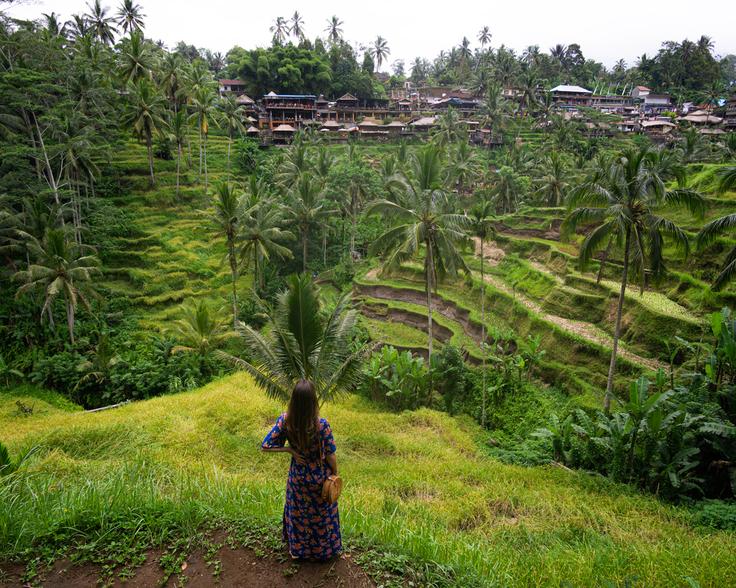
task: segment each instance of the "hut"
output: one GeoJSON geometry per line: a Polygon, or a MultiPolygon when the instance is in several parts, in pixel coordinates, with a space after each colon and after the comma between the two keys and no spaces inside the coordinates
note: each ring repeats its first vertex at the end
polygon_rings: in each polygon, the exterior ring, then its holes
{"type": "Polygon", "coordinates": [[[321,130],[327,131],[336,132],[341,129],[341,124],[334,120],[326,120],[322,125],[321,130]]]}
{"type": "Polygon", "coordinates": [[[664,120],[649,120],[641,122],[641,128],[651,139],[666,139],[676,127],[674,123],[664,120]]]}
{"type": "Polygon", "coordinates": [[[274,143],[279,144],[287,144],[291,142],[296,131],[295,128],[288,124],[280,124],[272,130],[272,134],[274,143]]]}
{"type": "Polygon", "coordinates": [[[391,122],[384,126],[385,129],[391,137],[399,137],[406,124],[400,121],[396,120],[391,122]]]}
{"type": "Polygon", "coordinates": [[[246,131],[246,136],[250,138],[259,138],[260,134],[260,133],[259,129],[254,126],[250,125],[246,131]]]}
{"type": "Polygon", "coordinates": [[[436,123],[436,117],[422,117],[410,123],[409,127],[415,131],[422,132],[428,132],[436,123]]]}
{"type": "Polygon", "coordinates": [[[357,108],[359,105],[359,101],[356,97],[349,93],[347,93],[337,99],[335,105],[338,110],[348,108],[357,108]]]}

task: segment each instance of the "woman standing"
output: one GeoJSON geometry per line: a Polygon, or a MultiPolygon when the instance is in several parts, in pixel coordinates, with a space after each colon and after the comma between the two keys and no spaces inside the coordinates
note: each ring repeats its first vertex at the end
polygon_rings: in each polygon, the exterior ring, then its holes
{"type": "Polygon", "coordinates": [[[294,387],[287,411],[278,418],[275,425],[263,441],[262,450],[269,452],[289,452],[292,456],[286,490],[286,499],[283,518],[283,538],[288,545],[291,556],[296,559],[327,560],[340,553],[342,549],[338,509],[337,503],[330,503],[322,499],[322,490],[324,482],[330,475],[337,475],[336,447],[328,420],[319,417],[319,406],[313,383],[301,379],[294,387]]]}

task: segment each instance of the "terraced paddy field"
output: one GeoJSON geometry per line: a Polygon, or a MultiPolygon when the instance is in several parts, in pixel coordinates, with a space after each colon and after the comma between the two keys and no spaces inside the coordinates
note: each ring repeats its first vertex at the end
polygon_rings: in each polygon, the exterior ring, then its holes
{"type": "MultiPolygon", "coordinates": [[[[722,587],[736,584],[736,539],[733,533],[701,527],[687,508],[671,506],[604,478],[553,466],[526,467],[504,464],[488,455],[489,434],[469,419],[425,409],[398,414],[386,412],[365,399],[350,396],[322,408],[334,431],[345,488],[340,504],[343,535],[354,565],[370,570],[372,561],[364,556],[364,545],[377,546],[384,566],[397,571],[400,586],[409,579],[416,585],[480,587],[499,586],[683,586],[722,587]]],[[[248,565],[269,565],[268,555],[279,546],[277,525],[283,508],[286,459],[260,453],[258,445],[284,406],[266,397],[244,374],[223,378],[197,390],[139,402],[109,412],[87,413],[47,395],[44,399],[29,392],[0,396],[0,425],[12,456],[35,446],[24,476],[0,487],[0,567],[11,572],[6,579],[26,577],[32,584],[57,569],[46,564],[57,556],[72,556],[67,562],[97,562],[103,578],[112,583],[152,569],[178,586],[187,581],[196,564],[209,578],[220,573],[225,586],[232,571],[223,553],[248,541],[257,548],[248,565]],[[227,543],[196,543],[201,528],[258,529],[258,534],[233,535],[227,543]],[[20,418],[16,415],[16,399],[35,406],[33,414],[20,418]],[[22,565],[5,566],[7,552],[22,553],[22,565]],[[34,551],[37,540],[44,543],[43,553],[34,551]],[[160,564],[144,555],[156,553],[160,564]]],[[[290,571],[297,583],[301,573],[298,567],[290,571]]]]}

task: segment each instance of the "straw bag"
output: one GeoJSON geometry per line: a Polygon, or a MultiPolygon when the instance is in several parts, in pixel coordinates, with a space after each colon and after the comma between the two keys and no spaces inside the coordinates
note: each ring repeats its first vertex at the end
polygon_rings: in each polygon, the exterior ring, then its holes
{"type": "MultiPolygon", "coordinates": [[[[334,504],[338,499],[342,491],[343,481],[341,477],[333,474],[329,476],[324,480],[322,488],[322,499],[330,504],[334,504]]],[[[323,444],[320,438],[320,446],[321,460],[323,471],[324,472],[325,457],[323,444]]]]}

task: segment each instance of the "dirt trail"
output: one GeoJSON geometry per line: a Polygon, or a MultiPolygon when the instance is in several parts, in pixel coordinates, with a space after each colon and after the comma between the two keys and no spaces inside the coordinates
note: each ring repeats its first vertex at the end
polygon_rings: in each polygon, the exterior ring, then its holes
{"type": "Polygon", "coordinates": [[[223,545],[214,555],[207,555],[201,551],[196,551],[189,555],[182,566],[181,573],[167,578],[159,562],[162,553],[153,551],[148,553],[145,563],[134,571],[132,576],[124,583],[117,576],[103,583],[102,567],[90,564],[74,565],[68,560],[58,560],[52,567],[41,571],[37,581],[31,582],[22,581],[23,566],[0,564],[0,586],[18,588],[35,585],[51,588],[73,587],[78,588],[95,588],[101,584],[115,586],[134,586],[138,588],[149,588],[185,586],[193,588],[230,587],[254,588],[258,587],[281,588],[302,588],[322,586],[339,586],[361,588],[372,588],[376,585],[365,572],[347,555],[325,563],[280,561],[272,557],[258,557],[252,549],[240,547],[234,549],[223,545]]]}
{"type": "MultiPolygon", "coordinates": [[[[485,241],[483,248],[483,256],[490,266],[495,266],[505,258],[506,254],[504,250],[498,247],[495,241],[485,241]]],[[[475,255],[480,258],[481,252],[481,240],[477,237],[471,237],[474,244],[475,255]]]]}
{"type": "MultiPolygon", "coordinates": [[[[509,286],[494,276],[485,275],[485,281],[497,289],[513,297],[528,309],[539,315],[545,320],[554,324],[564,330],[575,334],[582,338],[594,343],[608,347],[612,346],[612,337],[591,323],[561,317],[547,313],[541,306],[509,286]]],[[[622,342],[619,342],[618,354],[632,362],[652,370],[667,367],[661,362],[652,358],[645,358],[622,347],[622,342]]],[[[474,271],[474,275],[480,275],[474,271]]]]}

